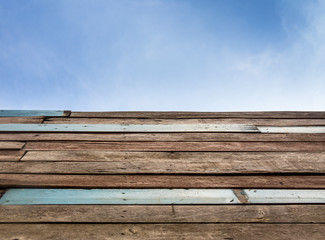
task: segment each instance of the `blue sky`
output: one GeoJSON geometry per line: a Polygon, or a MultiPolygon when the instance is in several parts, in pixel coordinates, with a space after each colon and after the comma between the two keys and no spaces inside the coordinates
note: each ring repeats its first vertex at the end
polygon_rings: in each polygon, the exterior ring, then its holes
{"type": "Polygon", "coordinates": [[[0,109],[59,109],[82,110],[169,110],[224,111],[286,110],[325,110],[325,1],[319,0],[103,0],[0,0],[0,109]]]}

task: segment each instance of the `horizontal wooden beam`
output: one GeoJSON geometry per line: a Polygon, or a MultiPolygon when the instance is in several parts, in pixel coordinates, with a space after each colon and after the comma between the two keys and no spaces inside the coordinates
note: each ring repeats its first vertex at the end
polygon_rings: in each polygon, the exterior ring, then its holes
{"type": "Polygon", "coordinates": [[[325,190],[308,190],[268,189],[244,189],[236,192],[231,189],[87,189],[89,190],[81,189],[8,189],[0,200],[0,205],[31,205],[66,204],[70,205],[83,204],[175,204],[250,204],[268,204],[272,203],[283,204],[312,204],[325,203],[325,190]],[[246,197],[243,203],[242,197],[246,197]]]}
{"type": "Polygon", "coordinates": [[[293,127],[281,127],[263,126],[259,126],[258,129],[259,129],[261,133],[311,133],[324,134],[325,132],[325,126],[313,126],[301,127],[297,126],[293,127]]]}
{"type": "Polygon", "coordinates": [[[292,118],[310,118],[321,119],[325,118],[325,112],[321,111],[295,112],[282,111],[278,112],[71,112],[71,117],[80,117],[119,118],[163,118],[167,119],[180,118],[267,118],[277,118],[281,119],[292,118]]]}
{"type": "Polygon", "coordinates": [[[26,143],[20,142],[0,142],[0,150],[18,150],[23,148],[25,144],[26,143]]]}
{"type": "Polygon", "coordinates": [[[153,124],[131,124],[127,125],[121,124],[0,124],[0,131],[5,132],[49,132],[260,132],[254,125],[236,124],[168,124],[161,125],[153,124]]]}
{"type": "Polygon", "coordinates": [[[181,119],[166,119],[134,118],[81,118],[51,117],[46,119],[43,123],[48,124],[159,124],[211,124],[251,124],[257,126],[325,126],[325,119],[258,119],[236,118],[215,118],[181,119]]]}
{"type": "Polygon", "coordinates": [[[5,161],[19,161],[22,157],[24,155],[25,151],[19,150],[0,150],[0,162],[5,161]]]}
{"type": "Polygon", "coordinates": [[[240,205],[174,205],[0,205],[0,222],[4,223],[8,222],[13,223],[53,223],[57,222],[64,223],[71,223],[75,222],[84,223],[269,223],[325,223],[325,205],[240,205]]]}
{"type": "Polygon", "coordinates": [[[108,239],[131,240],[155,239],[174,240],[178,239],[199,240],[205,240],[209,239],[220,240],[243,239],[256,240],[270,240],[270,236],[274,240],[292,239],[297,240],[304,240],[308,239],[319,240],[324,240],[325,224],[192,224],[187,224],[0,224],[0,239],[6,240],[19,239],[26,240],[24,239],[42,240],[46,239],[57,240],[66,239],[73,240],[88,239],[97,240],[108,239]]]}
{"type": "Polygon", "coordinates": [[[91,189],[87,190],[73,189],[9,189],[2,197],[0,200],[0,205],[24,205],[47,204],[235,204],[239,202],[234,192],[230,189],[91,189]]]}
{"type": "Polygon", "coordinates": [[[27,239],[40,240],[48,239],[57,240],[67,239],[72,240],[88,239],[97,240],[107,239],[130,240],[156,239],[173,240],[179,239],[198,240],[205,240],[209,239],[220,240],[242,239],[257,240],[270,240],[270,236],[274,240],[292,239],[297,240],[304,240],[308,239],[319,240],[324,240],[325,224],[197,224],[193,223],[183,224],[69,224],[62,224],[0,224],[0,239],[6,240],[19,239],[23,240],[27,239]]]}
{"type": "MultiPolygon", "coordinates": [[[[239,175],[216,176],[178,175],[89,175],[90,174],[96,174],[90,166],[95,165],[93,168],[99,167],[94,163],[90,163],[83,168],[86,173],[88,168],[88,175],[83,175],[35,174],[0,174],[0,187],[5,188],[21,187],[44,188],[82,188],[86,189],[93,188],[180,188],[261,188],[284,189],[325,189],[325,176],[309,175],[295,175],[281,176],[273,175],[269,176],[257,175],[239,175]]],[[[65,164],[57,169],[55,167],[58,165],[54,165],[51,172],[64,173],[64,167],[72,169],[82,163],[69,163],[67,167],[65,164]]],[[[38,165],[29,167],[28,164],[23,164],[21,172],[46,172],[43,170],[37,170],[38,165]]],[[[112,171],[113,174],[117,172],[112,171]]]]}
{"type": "Polygon", "coordinates": [[[0,117],[21,117],[40,116],[69,116],[70,112],[71,111],[55,110],[0,110],[0,117]]]}
{"type": "Polygon", "coordinates": [[[177,151],[200,152],[257,152],[261,151],[268,152],[324,152],[325,148],[325,142],[104,142],[48,142],[42,141],[44,142],[27,142],[24,150],[39,150],[41,151],[54,150],[58,151],[63,150],[96,150],[119,151],[131,152],[134,151],[154,152],[161,151],[177,151]]]}
{"type": "Polygon", "coordinates": [[[42,123],[44,118],[42,117],[0,117],[0,124],[40,124],[42,123]]]}
{"type": "Polygon", "coordinates": [[[254,142],[265,142],[270,141],[279,142],[283,141],[284,142],[311,141],[309,142],[325,141],[325,134],[279,134],[241,133],[43,133],[25,133],[13,132],[11,133],[0,133],[0,140],[3,141],[72,141],[115,142],[113,141],[120,142],[126,141],[133,142],[139,141],[144,142],[247,142],[245,141],[254,142]]]}

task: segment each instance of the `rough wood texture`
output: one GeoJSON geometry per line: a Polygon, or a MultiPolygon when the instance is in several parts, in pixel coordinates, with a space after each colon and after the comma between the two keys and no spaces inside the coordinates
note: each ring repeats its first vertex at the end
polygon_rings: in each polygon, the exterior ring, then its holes
{"type": "MultiPolygon", "coordinates": [[[[31,174],[0,174],[0,187],[6,188],[13,187],[38,187],[49,188],[53,187],[76,188],[272,188],[277,188],[281,189],[285,188],[298,189],[325,189],[325,176],[309,175],[302,176],[300,175],[278,176],[247,176],[243,175],[237,176],[230,175],[226,176],[199,176],[151,175],[63,175],[31,174]]],[[[19,171],[8,168],[9,172],[25,172],[42,173],[46,172],[41,166],[37,165],[28,166],[28,164],[24,164],[19,171]]],[[[49,172],[58,173],[63,173],[65,168],[71,168],[73,172],[73,166],[77,164],[68,163],[68,167],[64,164],[61,168],[54,165],[49,172]]],[[[85,168],[84,172],[89,171],[88,173],[95,174],[92,169],[85,168]]],[[[90,166],[95,163],[91,163],[87,166],[90,166]]],[[[117,173],[112,170],[111,173],[117,173]]]]}
{"type": "Polygon", "coordinates": [[[186,151],[190,152],[197,151],[221,151],[242,152],[249,151],[286,152],[291,151],[302,152],[323,152],[325,149],[325,142],[144,142],[146,143],[138,142],[108,142],[104,143],[100,142],[87,142],[83,143],[75,142],[28,142],[25,147],[25,150],[82,150],[86,149],[91,150],[126,151],[186,151]]]}
{"type": "Polygon", "coordinates": [[[0,150],[18,150],[23,148],[25,144],[26,143],[20,142],[0,142],[0,150]]]}
{"type": "Polygon", "coordinates": [[[313,112],[293,112],[283,111],[281,112],[71,112],[70,117],[83,117],[90,118],[88,117],[111,118],[156,118],[167,119],[190,118],[201,118],[205,119],[210,118],[256,118],[263,119],[273,118],[284,119],[291,118],[295,119],[299,118],[312,119],[325,119],[325,111],[313,112]]]}
{"type": "Polygon", "coordinates": [[[324,240],[325,224],[0,224],[0,239],[5,240],[11,240],[15,239],[24,240],[60,240],[65,239],[74,240],[87,240],[91,239],[96,240],[110,239],[127,240],[135,239],[172,240],[205,240],[209,239],[220,240],[235,240],[239,239],[260,240],[270,240],[271,235],[273,240],[304,240],[308,239],[319,240],[324,240]]]}
{"type": "MultiPolygon", "coordinates": [[[[17,150],[0,150],[0,162],[3,161],[19,161],[22,157],[24,155],[25,151],[17,150]]],[[[1,168],[1,164],[0,166],[1,168]]]]}
{"type": "Polygon", "coordinates": [[[44,118],[42,117],[0,117],[0,124],[38,124],[42,123],[44,118]]]}
{"type": "Polygon", "coordinates": [[[325,223],[325,205],[245,205],[241,206],[237,205],[197,205],[193,206],[189,205],[28,205],[2,205],[0,208],[0,223],[10,222],[15,223],[47,223],[51,222],[72,223],[80,222],[85,223],[291,223],[325,223]]]}
{"type": "Polygon", "coordinates": [[[69,116],[71,112],[72,111],[54,110],[0,110],[0,117],[22,117],[41,116],[69,116]]]}
{"type": "Polygon", "coordinates": [[[249,133],[90,133],[18,133],[0,133],[0,140],[5,141],[89,141],[87,142],[93,141],[98,142],[105,141],[109,142],[114,141],[122,141],[163,142],[178,142],[184,142],[244,142],[248,141],[259,142],[273,141],[277,142],[302,141],[306,142],[307,141],[315,142],[320,141],[325,141],[325,134],[271,134],[249,133]]]}
{"type": "Polygon", "coordinates": [[[124,118],[48,118],[43,122],[46,124],[252,124],[258,126],[325,126],[325,119],[244,119],[236,118],[228,119],[230,118],[210,119],[154,119],[124,118]]]}
{"type": "Polygon", "coordinates": [[[125,173],[192,173],[200,174],[259,173],[325,173],[325,153],[275,152],[239,152],[235,153],[223,152],[122,152],[98,151],[30,151],[22,158],[22,162],[15,164],[3,163],[1,172],[6,171],[5,168],[18,171],[31,171],[34,167],[36,172],[43,171],[47,172],[54,168],[63,173],[90,173],[99,174],[114,173],[118,174],[125,173]],[[25,161],[32,161],[32,163],[22,163],[25,161]],[[47,162],[59,162],[57,163],[45,163],[47,162]]]}

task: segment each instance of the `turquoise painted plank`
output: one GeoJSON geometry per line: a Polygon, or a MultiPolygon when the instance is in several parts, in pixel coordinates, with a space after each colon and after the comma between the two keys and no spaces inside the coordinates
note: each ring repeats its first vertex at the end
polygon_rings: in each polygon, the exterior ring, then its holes
{"type": "Polygon", "coordinates": [[[9,189],[0,200],[0,205],[14,205],[57,204],[232,204],[239,203],[237,198],[231,189],[226,189],[93,189],[89,190],[75,189],[9,189]]]}
{"type": "Polygon", "coordinates": [[[236,124],[170,124],[166,125],[154,124],[129,124],[131,125],[123,124],[0,124],[0,131],[17,131],[22,132],[26,131],[39,132],[260,132],[254,125],[236,124]]]}
{"type": "Polygon", "coordinates": [[[0,117],[21,117],[38,116],[65,116],[64,111],[60,110],[0,110],[0,117]]]}
{"type": "Polygon", "coordinates": [[[265,126],[261,127],[258,127],[261,133],[325,133],[325,126],[310,126],[302,127],[304,126],[298,127],[270,127],[265,126]]]}
{"type": "Polygon", "coordinates": [[[246,193],[247,198],[250,203],[274,203],[276,204],[283,203],[293,204],[298,203],[298,204],[305,203],[325,203],[325,190],[291,190],[281,189],[277,190],[259,189],[250,189],[248,190],[244,190],[245,195],[246,193]]]}

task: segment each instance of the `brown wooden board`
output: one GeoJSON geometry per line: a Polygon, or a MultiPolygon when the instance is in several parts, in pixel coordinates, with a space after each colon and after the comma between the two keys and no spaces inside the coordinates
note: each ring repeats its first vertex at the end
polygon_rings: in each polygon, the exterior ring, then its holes
{"type": "MultiPolygon", "coordinates": [[[[286,176],[274,175],[269,176],[267,175],[249,175],[203,176],[183,175],[179,176],[175,175],[58,175],[36,174],[0,174],[0,187],[4,188],[23,187],[62,188],[150,188],[242,188],[273,188],[284,189],[288,188],[295,189],[325,189],[325,176],[307,175],[303,176],[299,175],[290,175],[286,176]]],[[[20,172],[45,172],[40,166],[36,166],[32,164],[29,171],[27,167],[20,169],[20,172]],[[40,169],[35,168],[40,167],[40,169]]],[[[57,173],[62,173],[65,169],[53,168],[52,172],[57,173]]],[[[74,164],[67,164],[72,168],[74,164]]],[[[8,169],[14,172],[14,169],[8,169]]]]}
{"type": "Polygon", "coordinates": [[[10,222],[21,223],[47,223],[52,222],[71,223],[75,222],[90,223],[325,223],[325,205],[230,205],[168,205],[2,205],[0,208],[0,223],[10,222]]]}
{"type": "MultiPolygon", "coordinates": [[[[286,151],[305,152],[321,152],[325,151],[325,142],[144,142],[146,143],[138,142],[89,142],[82,143],[74,142],[28,142],[25,147],[25,150],[82,150],[86,149],[91,150],[126,151],[194,151],[229,151],[236,152],[255,151],[282,152],[286,151]]],[[[0,149],[1,147],[1,141],[0,143],[0,149]]]]}
{"type": "Polygon", "coordinates": [[[90,118],[88,117],[111,118],[157,118],[166,119],[189,118],[253,118],[262,118],[266,119],[271,118],[286,119],[290,118],[297,119],[297,118],[324,119],[325,117],[325,111],[305,112],[295,112],[281,111],[279,112],[71,112],[70,117],[83,117],[90,118]]]}
{"type": "Polygon", "coordinates": [[[241,142],[250,141],[258,142],[273,141],[277,142],[302,141],[306,142],[307,141],[315,142],[320,141],[325,141],[325,134],[271,134],[249,133],[9,133],[0,133],[0,140],[5,141],[89,141],[101,142],[104,141],[108,142],[117,141],[117,142],[122,141],[162,142],[202,142],[241,142]]]}
{"type": "MultiPolygon", "coordinates": [[[[3,161],[19,161],[22,157],[24,155],[25,151],[17,150],[0,150],[0,162],[3,161]]],[[[1,164],[0,166],[1,168],[1,164]]]]}
{"type": "Polygon", "coordinates": [[[258,126],[325,126],[325,119],[242,119],[238,118],[228,119],[227,118],[221,119],[152,119],[122,118],[48,118],[43,122],[46,124],[252,124],[258,126]]]}
{"type": "Polygon", "coordinates": [[[48,173],[56,169],[65,173],[87,173],[102,174],[144,173],[185,173],[208,174],[251,173],[325,173],[325,153],[287,152],[238,152],[234,153],[224,152],[122,152],[100,151],[29,151],[24,156],[19,164],[3,163],[1,171],[16,171],[30,171],[35,168],[34,172],[44,171],[48,173]],[[48,163],[50,162],[63,162],[61,163],[48,163]],[[32,163],[23,163],[27,161],[32,163]]]}
{"type": "Polygon", "coordinates": [[[42,117],[0,117],[0,124],[38,124],[42,123],[44,118],[42,117]]]}
{"type": "Polygon", "coordinates": [[[15,239],[24,240],[60,240],[65,239],[74,240],[101,240],[106,239],[131,240],[135,239],[176,240],[205,240],[209,239],[220,240],[236,240],[240,239],[259,240],[304,240],[308,239],[317,240],[323,240],[325,232],[325,224],[195,224],[191,224],[0,224],[0,240],[11,240],[15,239]]]}
{"type": "Polygon", "coordinates": [[[26,143],[20,142],[0,142],[0,150],[16,150],[16,149],[18,150],[23,148],[25,144],[26,143]]]}

